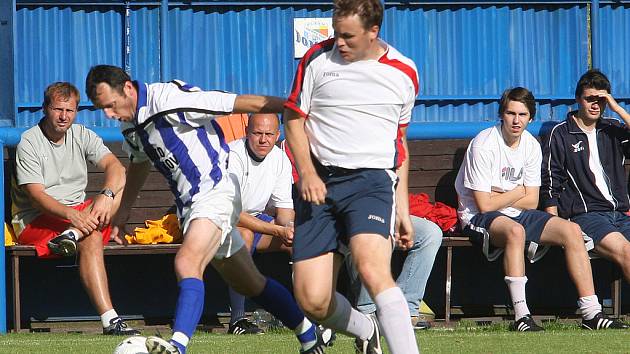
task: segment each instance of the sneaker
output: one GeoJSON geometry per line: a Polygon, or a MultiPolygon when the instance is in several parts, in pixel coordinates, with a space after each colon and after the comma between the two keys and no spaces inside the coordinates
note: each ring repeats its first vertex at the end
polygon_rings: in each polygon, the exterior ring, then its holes
{"type": "Polygon", "coordinates": [[[377,318],[372,314],[367,317],[372,321],[374,328],[372,335],[366,340],[363,340],[359,338],[355,338],[355,348],[357,354],[382,354],[383,350],[381,346],[380,337],[380,331],[377,318]]]}
{"type": "Polygon", "coordinates": [[[240,335],[245,334],[262,334],[265,332],[255,324],[246,318],[242,318],[229,325],[228,334],[240,335]]]}
{"type": "Polygon", "coordinates": [[[76,254],[77,247],[75,238],[71,236],[71,230],[66,230],[60,234],[56,237],[48,241],[47,245],[49,249],[53,254],[65,257],[72,256],[76,254]]]}
{"type": "Polygon", "coordinates": [[[315,331],[316,337],[316,343],[308,349],[302,349],[298,352],[301,354],[325,354],[325,348],[332,346],[336,336],[335,332],[320,325],[316,325],[315,331]]]}
{"type": "Polygon", "coordinates": [[[158,336],[151,336],[146,339],[145,343],[148,353],[155,354],[180,354],[179,349],[175,345],[164,339],[158,336]]]}
{"type": "Polygon", "coordinates": [[[513,323],[510,327],[511,331],[523,332],[527,332],[544,331],[544,328],[536,324],[534,320],[530,314],[528,314],[513,323]]]}
{"type": "Polygon", "coordinates": [[[630,328],[628,325],[616,319],[609,318],[600,311],[595,317],[590,320],[583,319],[581,327],[588,330],[613,329],[626,329],[630,328]]]}
{"type": "Polygon", "coordinates": [[[128,326],[124,321],[124,320],[119,317],[116,317],[112,319],[111,318],[109,326],[103,328],[103,334],[106,335],[126,335],[124,336],[140,335],[139,331],[128,326]]]}
{"type": "Polygon", "coordinates": [[[427,321],[418,321],[414,324],[413,329],[416,330],[427,330],[431,328],[431,323],[427,321]]]}

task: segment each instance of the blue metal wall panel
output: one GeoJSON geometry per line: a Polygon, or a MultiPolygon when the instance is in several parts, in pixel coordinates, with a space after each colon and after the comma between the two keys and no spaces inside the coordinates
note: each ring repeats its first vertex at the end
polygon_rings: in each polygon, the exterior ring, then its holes
{"type": "Polygon", "coordinates": [[[145,82],[155,82],[160,81],[160,66],[159,49],[160,45],[159,36],[159,7],[132,7],[130,14],[130,52],[131,76],[145,82]]]}
{"type": "Polygon", "coordinates": [[[284,96],[288,95],[297,63],[293,58],[293,17],[331,17],[331,12],[316,8],[284,7],[266,7],[176,7],[169,12],[169,38],[171,49],[170,56],[165,59],[170,61],[171,77],[166,79],[178,78],[207,89],[219,89],[241,93],[251,93],[284,96]]]}
{"type": "MultiPolygon", "coordinates": [[[[532,90],[537,97],[571,98],[576,78],[586,69],[588,48],[585,6],[531,6],[461,6],[444,6],[402,7],[387,8],[382,34],[389,42],[414,60],[419,69],[421,85],[420,101],[414,112],[413,121],[477,121],[496,117],[496,105],[460,99],[463,96],[498,98],[506,87],[524,86],[532,90]],[[427,103],[426,99],[439,99],[427,103]]],[[[538,117],[544,120],[557,118],[559,111],[566,111],[563,101],[541,107],[538,117]]]]}
{"type": "Polygon", "coordinates": [[[607,5],[603,6],[600,10],[600,36],[601,50],[599,54],[601,70],[608,76],[611,82],[613,95],[621,97],[626,97],[630,102],[630,2],[625,4],[607,5]]]}
{"type": "MultiPolygon", "coordinates": [[[[82,104],[89,104],[84,94],[84,79],[91,66],[100,63],[109,63],[121,65],[122,31],[121,7],[56,7],[26,6],[17,9],[17,39],[16,92],[16,103],[18,110],[15,127],[26,127],[35,125],[42,113],[32,110],[41,105],[44,90],[48,84],[57,81],[69,81],[76,85],[82,93],[82,104]]],[[[112,126],[111,122],[104,122],[101,114],[80,112],[77,120],[91,126],[112,126]]]]}

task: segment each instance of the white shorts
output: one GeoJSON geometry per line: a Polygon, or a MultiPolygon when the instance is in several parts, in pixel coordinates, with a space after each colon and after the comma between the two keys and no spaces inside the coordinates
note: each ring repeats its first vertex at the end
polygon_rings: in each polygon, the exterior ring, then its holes
{"type": "Polygon", "coordinates": [[[241,204],[240,191],[229,175],[223,178],[216,186],[208,188],[203,188],[194,196],[191,204],[183,208],[180,218],[184,237],[192,220],[200,218],[206,218],[216,225],[221,231],[221,235],[220,246],[214,258],[227,258],[240,249],[244,244],[240,234],[235,226],[238,221],[241,210],[241,204]]]}

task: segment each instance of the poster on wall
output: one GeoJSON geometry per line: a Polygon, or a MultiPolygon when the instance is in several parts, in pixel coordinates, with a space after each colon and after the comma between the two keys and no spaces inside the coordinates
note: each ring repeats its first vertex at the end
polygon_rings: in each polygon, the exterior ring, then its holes
{"type": "Polygon", "coordinates": [[[332,27],[332,18],[294,18],[294,58],[301,58],[311,46],[326,39],[330,38],[334,35],[334,31],[332,27]]]}

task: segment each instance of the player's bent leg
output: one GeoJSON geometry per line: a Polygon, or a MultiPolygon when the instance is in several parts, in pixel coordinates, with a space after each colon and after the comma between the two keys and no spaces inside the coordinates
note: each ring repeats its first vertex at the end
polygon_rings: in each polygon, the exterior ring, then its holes
{"type": "MultiPolygon", "coordinates": [[[[390,268],[392,248],[391,241],[381,235],[373,234],[359,234],[351,237],[350,242],[350,249],[356,266],[362,281],[376,304],[378,320],[384,336],[392,353],[418,353],[418,345],[411,325],[409,308],[403,293],[396,285],[392,277],[390,268]]],[[[364,341],[356,340],[357,348],[367,351],[370,345],[364,341]]],[[[378,332],[379,325],[373,325],[375,334],[378,332]]],[[[369,349],[373,352],[380,351],[369,349]]]]}
{"type": "Polygon", "coordinates": [[[508,288],[513,305],[515,316],[515,321],[509,328],[514,331],[539,331],[544,329],[534,322],[527,304],[525,286],[528,279],[525,275],[525,260],[524,251],[526,235],[523,226],[511,219],[505,216],[499,216],[491,224],[489,229],[491,242],[495,246],[504,248],[504,257],[503,262],[505,275],[504,279],[508,288]]]}
{"type": "Polygon", "coordinates": [[[248,251],[243,247],[228,258],[218,259],[213,260],[213,265],[229,286],[243,295],[249,297],[278,319],[286,326],[294,331],[302,346],[301,353],[314,353],[323,352],[323,348],[329,345],[334,338],[324,339],[315,325],[308,320],[298,306],[290,292],[278,282],[270,278],[265,278],[256,268],[248,251]]]}
{"type": "Polygon", "coordinates": [[[491,242],[494,246],[504,248],[504,271],[506,276],[515,277],[525,277],[524,253],[525,241],[525,230],[520,224],[505,216],[501,216],[496,218],[491,224],[489,230],[491,242]]]}
{"type": "Polygon", "coordinates": [[[627,282],[630,282],[630,242],[619,232],[612,232],[603,237],[603,238],[595,247],[595,251],[601,256],[614,262],[620,267],[627,282]]]}
{"type": "Polygon", "coordinates": [[[104,264],[103,253],[103,237],[99,231],[95,231],[86,237],[82,238],[78,244],[79,270],[81,281],[92,303],[100,316],[103,328],[103,334],[110,335],[136,335],[140,332],[130,327],[121,319],[113,308],[109,292],[107,275],[104,264]]]}
{"type": "Polygon", "coordinates": [[[298,303],[307,316],[317,321],[321,321],[330,315],[331,311],[331,304],[333,293],[335,287],[334,256],[332,251],[319,256],[312,258],[295,262],[293,267],[294,273],[293,283],[295,296],[298,303]]]}
{"type": "Polygon", "coordinates": [[[590,296],[595,294],[591,266],[580,227],[574,223],[558,217],[553,217],[547,223],[544,228],[540,239],[541,243],[561,246],[564,250],[567,267],[570,276],[576,287],[579,297],[590,296]]]}

